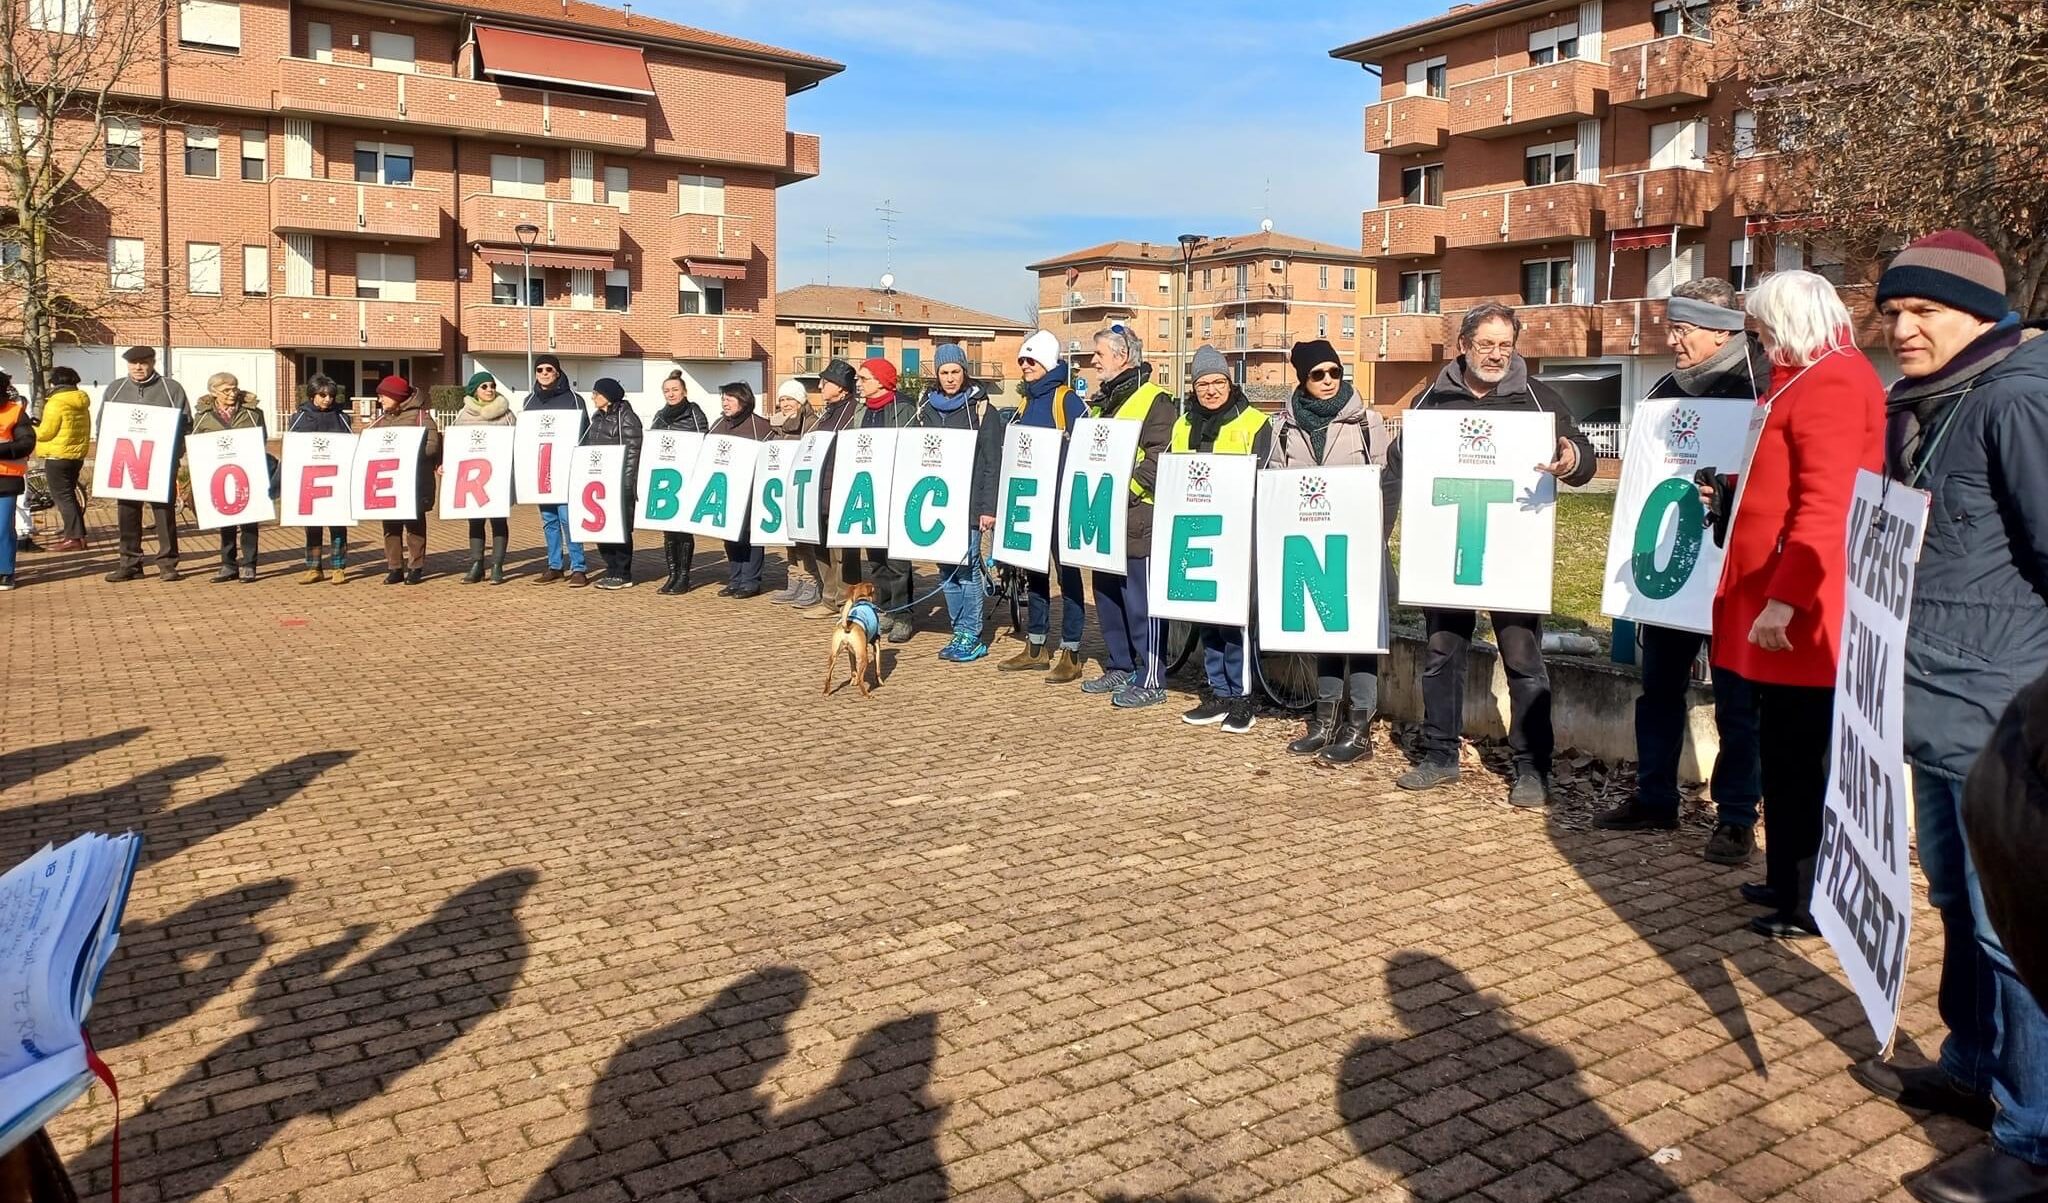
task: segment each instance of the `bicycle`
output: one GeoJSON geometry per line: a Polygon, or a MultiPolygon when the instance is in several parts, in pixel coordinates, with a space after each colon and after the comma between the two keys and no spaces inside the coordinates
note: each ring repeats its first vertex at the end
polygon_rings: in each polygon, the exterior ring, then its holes
{"type": "MultiPolygon", "coordinates": [[[[1317,676],[1314,656],[1290,652],[1257,652],[1252,658],[1252,668],[1261,690],[1275,707],[1292,712],[1307,711],[1316,701],[1317,676]]],[[[1178,620],[1165,620],[1162,625],[1162,654],[1168,679],[1181,675],[1194,660],[1194,653],[1200,645],[1199,629],[1193,624],[1178,620]]],[[[1197,662],[1197,675],[1202,670],[1197,662]]]]}
{"type": "Polygon", "coordinates": [[[979,574],[986,599],[1000,608],[995,611],[999,619],[1006,612],[1009,619],[1009,633],[1013,638],[1022,639],[1026,637],[1028,603],[1025,570],[999,562],[990,557],[985,559],[979,574]]]}

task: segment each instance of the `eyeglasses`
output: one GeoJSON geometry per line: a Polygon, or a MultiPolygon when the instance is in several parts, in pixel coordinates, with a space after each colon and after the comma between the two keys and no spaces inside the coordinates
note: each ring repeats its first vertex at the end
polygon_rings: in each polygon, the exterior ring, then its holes
{"type": "Polygon", "coordinates": [[[1475,342],[1469,345],[1472,352],[1482,356],[1510,354],[1514,351],[1515,344],[1511,342],[1475,342]]]}
{"type": "Polygon", "coordinates": [[[1208,378],[1195,381],[1195,388],[1200,389],[1207,389],[1211,390],[1227,388],[1231,382],[1226,378],[1208,378]]]}
{"type": "Polygon", "coordinates": [[[1318,368],[1311,371],[1307,377],[1307,381],[1314,382],[1342,379],[1343,373],[1341,368],[1318,368]]]}
{"type": "Polygon", "coordinates": [[[1688,337],[1700,328],[1689,323],[1677,322],[1672,322],[1667,327],[1669,337],[1683,338],[1688,337]]]}

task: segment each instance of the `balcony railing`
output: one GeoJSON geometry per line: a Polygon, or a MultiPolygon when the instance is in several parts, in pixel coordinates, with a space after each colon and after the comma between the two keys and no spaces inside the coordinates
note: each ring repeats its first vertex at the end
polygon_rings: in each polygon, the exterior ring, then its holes
{"type": "Polygon", "coordinates": [[[1368,153],[1400,155],[1443,147],[1447,137],[1449,102],[1445,97],[1417,95],[1401,97],[1368,106],[1365,110],[1365,148],[1368,153]]]}
{"type": "Polygon", "coordinates": [[[1449,216],[1446,232],[1446,246],[1456,248],[1527,245],[1591,237],[1602,193],[1598,184],[1567,182],[1447,198],[1446,205],[1449,216]]]}
{"type": "Polygon", "coordinates": [[[287,57],[279,62],[275,106],[280,112],[325,120],[452,131],[485,131],[502,139],[541,138],[559,143],[640,150],[647,145],[647,106],[643,103],[514,87],[451,76],[409,74],[353,65],[287,57]]]}
{"type": "Polygon", "coordinates": [[[1603,185],[1605,212],[1609,228],[1659,227],[1664,226],[1705,227],[1710,213],[1718,205],[1724,186],[1719,173],[1676,167],[1608,176],[1603,185]]]}
{"type": "Polygon", "coordinates": [[[527,322],[531,315],[533,351],[581,357],[616,357],[621,353],[622,343],[616,314],[604,310],[479,304],[466,306],[463,311],[463,327],[471,353],[523,354],[528,345],[527,322]]]}
{"type": "Polygon", "coordinates": [[[1431,362],[1442,358],[1447,341],[1445,317],[1441,314],[1402,313],[1373,315],[1365,319],[1360,329],[1361,351],[1379,361],[1394,362],[1431,362]]]}
{"type": "Polygon", "coordinates": [[[437,191],[400,185],[363,184],[333,179],[296,179],[280,177],[270,181],[272,228],[279,233],[300,233],[391,241],[432,241],[440,238],[442,210],[437,191]]]}
{"type": "Polygon", "coordinates": [[[672,258],[744,263],[752,259],[755,247],[751,219],[696,213],[681,213],[670,219],[672,258]]]}
{"type": "Polygon", "coordinates": [[[1708,100],[1718,70],[1714,42],[1689,35],[1677,35],[1615,49],[1609,52],[1611,103],[1638,108],[1653,108],[1708,100]]]}
{"type": "Polygon", "coordinates": [[[1386,259],[1433,258],[1443,253],[1446,233],[1446,210],[1441,206],[1403,204],[1363,212],[1361,246],[1364,253],[1386,259]]]}
{"type": "Polygon", "coordinates": [[[1602,115],[1610,74],[1607,65],[1574,58],[1455,85],[1449,89],[1449,134],[1482,138],[1502,137],[1602,115]]]}
{"type": "Polygon", "coordinates": [[[1285,303],[1294,299],[1294,287],[1289,283],[1251,282],[1243,285],[1231,284],[1205,290],[1198,294],[1204,303],[1227,305],[1248,305],[1253,306],[1285,303]]]}
{"type": "Polygon", "coordinates": [[[620,250],[619,212],[613,205],[476,193],[462,199],[462,217],[469,241],[506,246],[519,246],[518,224],[530,224],[539,228],[535,248],[614,255],[620,250]]]}
{"type": "Polygon", "coordinates": [[[752,315],[678,315],[670,319],[668,352],[676,359],[714,360],[746,360],[754,357],[758,320],[752,315]]]}
{"type": "Polygon", "coordinates": [[[1129,290],[1116,294],[1105,290],[1068,290],[1058,299],[1057,307],[1077,311],[1107,309],[1129,310],[1133,303],[1129,290]]]}
{"type": "Polygon", "coordinates": [[[818,356],[795,356],[789,358],[787,370],[790,375],[804,377],[817,377],[831,361],[831,357],[820,355],[818,356]]]}
{"type": "Polygon", "coordinates": [[[442,349],[442,309],[437,303],[320,296],[272,298],[271,304],[272,347],[280,349],[439,353],[442,349]]]}

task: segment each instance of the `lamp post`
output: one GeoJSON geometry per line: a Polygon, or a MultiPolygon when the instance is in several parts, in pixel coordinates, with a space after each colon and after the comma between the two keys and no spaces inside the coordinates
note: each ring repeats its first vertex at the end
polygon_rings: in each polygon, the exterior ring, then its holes
{"type": "Polygon", "coordinates": [[[531,252],[540,232],[538,226],[531,223],[520,223],[515,228],[515,233],[522,248],[523,258],[520,304],[525,309],[527,389],[531,390],[534,386],[533,320],[531,310],[531,252]]]}
{"type": "MultiPolygon", "coordinates": [[[[1206,236],[1188,233],[1177,236],[1182,250],[1183,268],[1180,295],[1180,309],[1176,321],[1176,377],[1182,377],[1188,374],[1187,324],[1191,286],[1191,261],[1197,247],[1206,240],[1206,236]]],[[[1190,378],[1183,382],[1186,387],[1180,390],[1183,409],[1193,382],[1190,378]]]]}

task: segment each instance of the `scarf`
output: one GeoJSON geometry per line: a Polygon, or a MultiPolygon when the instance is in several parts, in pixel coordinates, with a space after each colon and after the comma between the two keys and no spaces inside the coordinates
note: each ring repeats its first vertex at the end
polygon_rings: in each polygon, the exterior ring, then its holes
{"type": "Polygon", "coordinates": [[[461,417],[464,421],[471,423],[493,423],[508,413],[510,409],[509,399],[503,396],[498,397],[488,404],[482,404],[473,394],[464,396],[461,417]]]}
{"type": "Polygon", "coordinates": [[[894,390],[887,390],[863,399],[867,409],[871,411],[880,411],[895,403],[897,398],[894,390]]]}
{"type": "Polygon", "coordinates": [[[1100,401],[1095,411],[1098,416],[1108,416],[1129,397],[1146,378],[1148,374],[1142,365],[1134,365],[1119,374],[1103,386],[1100,401]]]}
{"type": "Polygon", "coordinates": [[[1921,458],[1923,435],[1945,411],[1951,409],[1982,375],[2006,359],[2023,343],[2026,333],[2018,313],[2011,313],[1957,354],[1937,372],[1917,380],[1900,379],[1887,396],[1888,446],[1897,450],[1894,460],[1902,469],[1921,458]]]}
{"type": "MultiPolygon", "coordinates": [[[[1750,345],[1749,340],[1742,333],[1737,333],[1707,359],[1689,368],[1675,367],[1672,373],[1673,382],[1689,396],[1700,396],[1714,379],[1723,375],[1746,374],[1750,345]]],[[[1768,381],[1760,383],[1767,387],[1768,381]]]]}
{"type": "Polygon", "coordinates": [[[1196,452],[1212,451],[1221,428],[1249,408],[1249,402],[1239,387],[1233,383],[1226,402],[1215,410],[1206,409],[1198,403],[1190,405],[1185,412],[1189,424],[1189,447],[1196,452]]]}
{"type": "Polygon", "coordinates": [[[1306,436],[1317,460],[1321,461],[1325,453],[1328,427],[1338,414],[1353,401],[1354,393],[1353,384],[1348,380],[1342,382],[1336,395],[1326,401],[1319,401],[1306,392],[1305,387],[1297,387],[1290,402],[1291,409],[1295,424],[1306,436]]]}
{"type": "Polygon", "coordinates": [[[964,385],[957,394],[948,395],[936,389],[927,393],[924,400],[926,405],[942,414],[952,414],[961,410],[965,405],[974,391],[971,385],[964,385]]]}
{"type": "Polygon", "coordinates": [[[531,394],[531,400],[547,399],[571,395],[572,391],[565,373],[558,370],[552,384],[543,389],[537,388],[531,394]]]}

